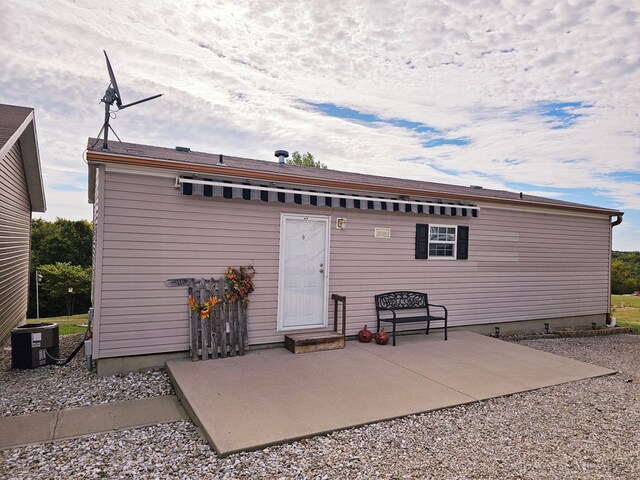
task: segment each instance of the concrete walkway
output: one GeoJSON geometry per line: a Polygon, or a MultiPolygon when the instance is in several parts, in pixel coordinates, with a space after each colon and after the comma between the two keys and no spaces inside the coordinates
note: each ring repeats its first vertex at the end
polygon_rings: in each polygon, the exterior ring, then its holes
{"type": "Polygon", "coordinates": [[[167,369],[182,404],[214,449],[222,456],[337,430],[587,378],[615,373],[611,370],[469,332],[456,331],[450,333],[447,343],[438,333],[399,337],[397,347],[347,342],[346,349],[295,355],[283,349],[251,351],[246,356],[197,362],[179,360],[167,362],[167,369]]]}
{"type": "Polygon", "coordinates": [[[88,406],[67,410],[43,412],[27,415],[8,417],[0,417],[0,449],[11,448],[36,443],[42,443],[106,432],[139,427],[175,421],[188,418],[174,395],[169,395],[138,400],[88,406]]]}

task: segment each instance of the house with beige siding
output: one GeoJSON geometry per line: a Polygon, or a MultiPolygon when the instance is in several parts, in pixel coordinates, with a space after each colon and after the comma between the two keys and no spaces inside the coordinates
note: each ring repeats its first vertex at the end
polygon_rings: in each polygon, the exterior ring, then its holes
{"type": "Polygon", "coordinates": [[[28,300],[31,218],[32,212],[44,212],[46,207],[39,155],[33,108],[0,104],[0,345],[7,339],[12,329],[25,320],[28,300]]]}
{"type": "Polygon", "coordinates": [[[282,344],[285,334],[328,329],[333,323],[332,293],[348,297],[346,335],[354,335],[366,324],[375,326],[374,294],[398,290],[427,291],[431,302],[448,306],[450,327],[490,332],[498,324],[505,330],[542,330],[548,321],[553,327],[604,324],[610,311],[611,227],[623,218],[619,211],[511,192],[311,168],[193,151],[112,142],[108,151],[90,138],[87,159],[89,166],[89,200],[94,206],[95,235],[94,286],[94,356],[103,372],[111,371],[109,365],[149,365],[175,355],[186,355],[190,346],[186,288],[167,288],[166,279],[222,276],[228,266],[253,265],[255,288],[248,311],[248,337],[251,347],[282,344]]]}

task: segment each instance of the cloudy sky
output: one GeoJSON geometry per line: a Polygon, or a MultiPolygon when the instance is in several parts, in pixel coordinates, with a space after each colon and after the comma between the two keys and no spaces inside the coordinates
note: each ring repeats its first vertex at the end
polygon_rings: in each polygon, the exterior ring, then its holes
{"type": "Polygon", "coordinates": [[[460,0],[394,1],[218,1],[198,0],[130,2],[126,1],[0,0],[0,103],[34,106],[48,206],[45,218],[91,218],[86,191],[86,168],[82,156],[87,137],[99,134],[105,107],[99,103],[109,82],[102,50],[108,51],[125,104],[161,92],[164,97],[120,112],[111,124],[123,141],[170,147],[181,145],[200,151],[272,160],[274,149],[309,151],[330,168],[464,185],[475,184],[625,210],[625,222],[614,229],[614,250],[640,250],[640,3],[634,0],[464,1],[460,0]]]}

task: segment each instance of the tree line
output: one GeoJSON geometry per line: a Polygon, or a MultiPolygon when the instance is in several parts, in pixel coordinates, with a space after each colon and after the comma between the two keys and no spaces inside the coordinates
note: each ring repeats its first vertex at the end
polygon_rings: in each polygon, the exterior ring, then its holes
{"type": "Polygon", "coordinates": [[[38,302],[41,318],[67,315],[69,313],[86,313],[91,305],[91,278],[93,225],[85,220],[73,221],[59,218],[52,222],[34,218],[31,223],[31,256],[30,269],[28,318],[36,318],[38,302]],[[39,289],[36,297],[36,271],[40,274],[39,289]]]}
{"type": "Polygon", "coordinates": [[[626,252],[612,251],[611,279],[611,289],[613,294],[629,294],[640,290],[640,252],[626,252]]]}

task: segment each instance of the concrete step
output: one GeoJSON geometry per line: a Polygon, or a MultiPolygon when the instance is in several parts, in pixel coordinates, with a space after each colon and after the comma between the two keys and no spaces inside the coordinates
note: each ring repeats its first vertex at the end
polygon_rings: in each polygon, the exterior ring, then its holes
{"type": "Polygon", "coordinates": [[[320,332],[318,333],[308,333],[285,335],[285,348],[294,353],[305,353],[330,350],[341,349],[345,348],[345,336],[334,332],[320,332]]]}

